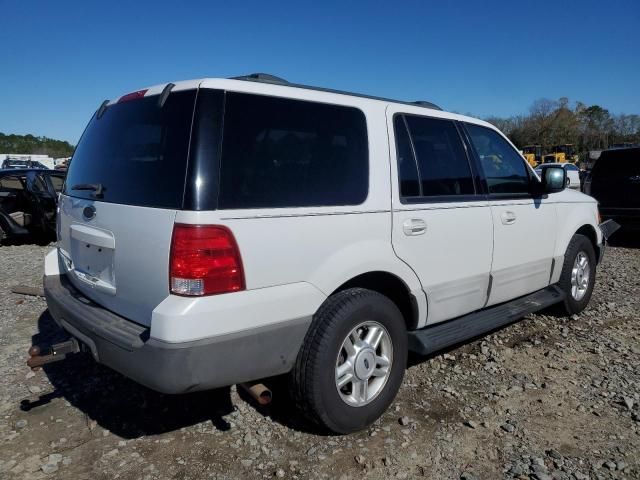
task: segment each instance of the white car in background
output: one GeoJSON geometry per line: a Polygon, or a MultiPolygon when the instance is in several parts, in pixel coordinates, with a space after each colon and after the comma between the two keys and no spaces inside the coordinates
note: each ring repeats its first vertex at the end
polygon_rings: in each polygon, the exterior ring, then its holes
{"type": "Polygon", "coordinates": [[[571,163],[546,163],[540,165],[536,167],[535,171],[538,176],[541,177],[542,171],[542,167],[553,166],[561,166],[566,170],[567,174],[567,187],[569,188],[580,189],[580,178],[579,174],[580,170],[577,166],[571,163]]]}

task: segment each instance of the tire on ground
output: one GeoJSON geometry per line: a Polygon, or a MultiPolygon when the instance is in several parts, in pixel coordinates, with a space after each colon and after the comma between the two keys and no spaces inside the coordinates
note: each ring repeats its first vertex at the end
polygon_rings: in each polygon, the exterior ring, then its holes
{"type": "Polygon", "coordinates": [[[579,313],[586,308],[590,300],[595,283],[596,269],[596,257],[594,248],[591,242],[586,236],[579,234],[575,234],[570,241],[566,251],[560,279],[557,285],[565,292],[566,296],[564,301],[558,305],[558,313],[566,315],[571,315],[579,313]],[[574,267],[577,257],[581,252],[588,258],[588,270],[589,276],[587,289],[583,296],[578,300],[572,294],[572,279],[574,267]]]}
{"type": "Polygon", "coordinates": [[[310,420],[335,433],[348,433],[365,428],[381,416],[393,401],[402,382],[407,361],[407,335],[405,323],[400,311],[392,301],[380,293],[362,288],[351,288],[337,293],[328,298],[316,313],[298,356],[290,377],[290,384],[292,396],[297,406],[310,420]],[[375,398],[365,405],[359,406],[352,406],[342,399],[336,384],[336,366],[343,342],[352,330],[365,321],[373,321],[382,325],[386,330],[392,345],[393,357],[386,382],[375,398]]]}

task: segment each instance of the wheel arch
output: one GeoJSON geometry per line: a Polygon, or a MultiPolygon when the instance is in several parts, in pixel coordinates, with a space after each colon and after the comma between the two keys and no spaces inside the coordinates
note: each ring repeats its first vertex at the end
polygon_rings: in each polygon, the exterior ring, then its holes
{"type": "Polygon", "coordinates": [[[332,292],[331,295],[350,288],[363,288],[375,291],[385,296],[395,303],[403,316],[407,330],[413,330],[417,328],[420,322],[420,309],[418,300],[404,281],[398,276],[386,271],[371,271],[358,275],[343,283],[332,292]]]}
{"type": "Polygon", "coordinates": [[[598,258],[600,248],[599,247],[602,241],[602,235],[598,227],[597,210],[596,204],[591,202],[579,203],[572,203],[569,202],[557,204],[557,212],[558,224],[554,256],[557,262],[563,259],[569,244],[574,235],[579,234],[585,235],[590,241],[598,258]]]}
{"type": "Polygon", "coordinates": [[[598,238],[597,233],[594,227],[590,224],[586,224],[577,229],[574,235],[577,234],[583,235],[589,239],[594,249],[596,256],[596,260],[600,258],[600,247],[598,243],[598,238]]]}

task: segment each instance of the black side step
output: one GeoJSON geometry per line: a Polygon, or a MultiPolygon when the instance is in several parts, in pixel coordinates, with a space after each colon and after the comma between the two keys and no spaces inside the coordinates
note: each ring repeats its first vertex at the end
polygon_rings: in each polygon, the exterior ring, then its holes
{"type": "Polygon", "coordinates": [[[490,307],[455,319],[417,330],[408,333],[409,350],[422,355],[427,355],[446,348],[480,336],[517,320],[529,314],[540,310],[564,300],[566,294],[556,286],[550,286],[541,290],[505,303],[490,307]]]}

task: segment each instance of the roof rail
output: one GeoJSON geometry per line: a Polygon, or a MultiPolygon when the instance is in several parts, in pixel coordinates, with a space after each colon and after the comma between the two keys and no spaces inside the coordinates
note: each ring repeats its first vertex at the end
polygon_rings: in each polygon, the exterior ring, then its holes
{"type": "Polygon", "coordinates": [[[433,109],[438,110],[442,110],[442,108],[437,105],[433,103],[428,101],[427,101],[420,100],[412,102],[416,105],[422,106],[433,109]]]}
{"type": "Polygon", "coordinates": [[[231,77],[231,79],[240,80],[268,83],[284,85],[289,85],[288,81],[280,77],[265,73],[251,73],[253,74],[243,75],[244,76],[231,77]]]}
{"type": "Polygon", "coordinates": [[[402,104],[423,107],[442,111],[443,109],[434,103],[426,101],[416,101],[412,102],[397,100],[376,96],[356,93],[328,88],[318,87],[294,83],[292,83],[280,77],[264,73],[254,73],[246,75],[233,77],[229,79],[236,80],[251,81],[263,83],[267,83],[304,89],[337,94],[382,101],[402,104]]]}

